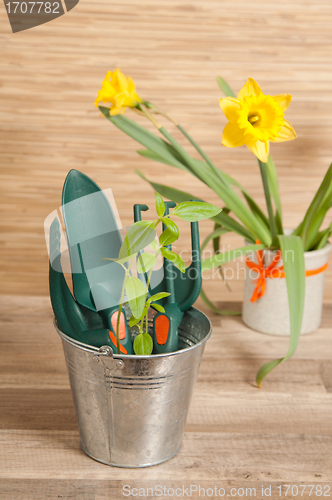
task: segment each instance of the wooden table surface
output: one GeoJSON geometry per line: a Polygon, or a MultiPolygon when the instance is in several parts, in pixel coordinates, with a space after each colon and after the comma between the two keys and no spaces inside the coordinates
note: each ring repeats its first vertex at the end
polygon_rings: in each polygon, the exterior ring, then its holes
{"type": "MultiPolygon", "coordinates": [[[[213,325],[213,334],[206,346],[187,421],[182,447],[174,458],[160,465],[143,469],[125,469],[109,467],[90,459],[80,448],[78,431],[61,342],[53,327],[51,310],[48,297],[0,296],[0,400],[0,499],[8,500],[82,499],[86,500],[123,499],[123,486],[146,488],[161,485],[168,489],[178,487],[224,488],[227,495],[241,497],[241,488],[256,488],[256,497],[262,498],[261,488],[271,488],[271,499],[280,498],[278,487],[285,484],[293,486],[310,485],[327,487],[332,485],[332,334],[332,305],[325,305],[321,328],[317,332],[303,337],[294,358],[275,369],[267,378],[261,390],[256,388],[254,382],[256,371],[263,362],[283,355],[287,351],[288,339],[260,334],[245,327],[240,318],[222,318],[210,315],[213,325]]],[[[302,496],[309,499],[309,488],[302,496]]],[[[290,493],[286,498],[298,498],[290,493]]],[[[196,492],[191,498],[199,498],[196,492]]]]}

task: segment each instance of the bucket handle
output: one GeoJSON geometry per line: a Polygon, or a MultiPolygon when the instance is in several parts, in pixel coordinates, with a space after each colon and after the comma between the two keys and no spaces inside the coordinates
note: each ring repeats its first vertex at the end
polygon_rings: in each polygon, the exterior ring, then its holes
{"type": "Polygon", "coordinates": [[[94,358],[96,362],[100,362],[99,356],[104,356],[109,357],[115,360],[116,362],[116,369],[123,369],[124,367],[124,361],[120,359],[117,359],[113,358],[113,351],[111,347],[109,346],[101,346],[98,351],[94,354],[94,358]]]}

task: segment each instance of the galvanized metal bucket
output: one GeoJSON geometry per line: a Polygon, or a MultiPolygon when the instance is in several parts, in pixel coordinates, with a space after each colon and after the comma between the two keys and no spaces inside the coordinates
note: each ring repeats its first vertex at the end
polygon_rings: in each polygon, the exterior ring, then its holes
{"type": "Polygon", "coordinates": [[[98,349],[74,340],[57,330],[62,339],[79,429],[82,449],[92,458],[105,464],[121,467],[144,467],[157,464],[167,460],[174,456],[180,448],[187,414],[206,340],[210,337],[212,329],[209,319],[200,311],[191,307],[185,314],[179,328],[179,340],[180,350],[176,352],[149,356],[121,355],[113,354],[109,346],[98,349]]]}

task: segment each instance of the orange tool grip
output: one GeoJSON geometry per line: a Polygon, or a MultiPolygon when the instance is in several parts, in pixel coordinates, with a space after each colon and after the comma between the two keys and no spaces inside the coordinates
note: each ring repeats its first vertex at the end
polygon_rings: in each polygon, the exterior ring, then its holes
{"type": "MultiPolygon", "coordinates": [[[[124,314],[122,311],[121,314],[119,326],[119,339],[122,340],[126,337],[126,332],[125,323],[124,314]]],[[[111,321],[115,335],[117,331],[117,325],[118,311],[115,311],[112,316],[111,321]]]]}
{"type": "MultiPolygon", "coordinates": [[[[116,347],[117,345],[117,340],[115,336],[111,330],[109,330],[109,335],[111,340],[116,347]]],[[[127,354],[127,349],[126,351],[125,347],[120,344],[120,353],[127,354]]]]}
{"type": "Polygon", "coordinates": [[[167,316],[161,315],[156,318],[155,323],[156,338],[159,345],[164,345],[166,342],[168,337],[169,329],[169,320],[167,316]]]}

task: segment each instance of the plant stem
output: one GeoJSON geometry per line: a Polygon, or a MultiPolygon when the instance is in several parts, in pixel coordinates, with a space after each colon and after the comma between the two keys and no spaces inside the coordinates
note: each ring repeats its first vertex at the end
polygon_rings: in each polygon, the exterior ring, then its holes
{"type": "Polygon", "coordinates": [[[174,119],[164,112],[158,108],[156,107],[155,107],[151,109],[151,112],[157,114],[161,114],[159,115],[163,116],[171,122],[176,126],[178,126],[178,124],[174,119]]]}
{"type": "Polygon", "coordinates": [[[130,262],[130,264],[126,269],[125,276],[121,292],[120,302],[119,307],[117,319],[116,335],[117,345],[117,353],[120,354],[119,330],[120,324],[120,320],[122,311],[124,294],[125,290],[126,281],[130,271],[131,266],[133,262],[133,258],[130,262]]]}
{"type": "Polygon", "coordinates": [[[156,113],[161,115],[163,116],[174,124],[189,141],[195,148],[210,167],[214,173],[216,173],[223,183],[224,181],[218,169],[202,149],[183,127],[168,115],[162,111],[158,108],[154,108],[156,113]]]}
{"type": "MultiPolygon", "coordinates": [[[[152,268],[149,273],[146,285],[145,302],[145,306],[147,302],[147,299],[148,291],[152,274],[153,268],[152,268]]],[[[148,311],[147,309],[146,318],[146,333],[148,333],[148,311]]],[[[158,249],[155,253],[156,258],[158,256],[159,250],[158,249]]],[[[143,326],[144,320],[144,319],[142,319],[141,323],[143,326]]]]}
{"type": "Polygon", "coordinates": [[[150,111],[149,113],[145,107],[142,107],[142,112],[156,127],[158,129],[162,128],[162,127],[155,119],[151,114],[150,111]]]}
{"type": "Polygon", "coordinates": [[[258,159],[259,164],[262,181],[266,202],[268,212],[270,229],[271,233],[272,241],[277,236],[277,232],[275,219],[272,205],[270,192],[269,188],[267,175],[266,171],[266,167],[265,163],[264,163],[259,160],[258,159]]]}
{"type": "Polygon", "coordinates": [[[148,312],[147,312],[145,317],[146,321],[145,324],[146,322],[146,333],[148,333],[148,312]]]}
{"type": "MultiPolygon", "coordinates": [[[[151,111],[163,116],[175,125],[181,132],[189,141],[195,148],[210,167],[212,170],[221,180],[224,184],[224,180],[222,177],[219,170],[210,159],[202,149],[183,127],[179,124],[172,118],[164,112],[155,106],[151,111]]],[[[145,114],[156,126],[159,130],[161,128],[159,124],[153,121],[151,114],[142,108],[141,114],[145,114]]]]}
{"type": "Polygon", "coordinates": [[[220,179],[224,182],[221,176],[220,177],[220,172],[218,169],[206,154],[202,149],[196,142],[180,124],[176,126],[195,148],[210,167],[213,171],[213,172],[217,174],[220,179]]]}

